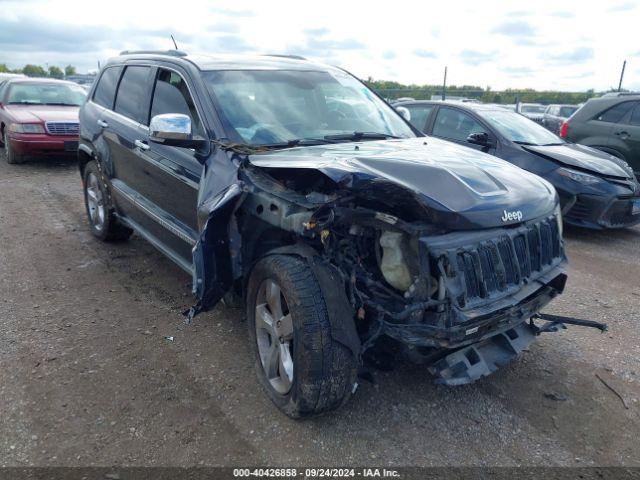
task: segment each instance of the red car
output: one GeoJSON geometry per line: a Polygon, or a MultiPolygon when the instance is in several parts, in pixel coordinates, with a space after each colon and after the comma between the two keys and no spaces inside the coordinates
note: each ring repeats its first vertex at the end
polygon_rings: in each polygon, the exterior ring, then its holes
{"type": "Polygon", "coordinates": [[[86,92],[77,84],[60,80],[25,78],[17,78],[6,81],[0,85],[0,132],[1,144],[5,150],[5,155],[8,163],[20,163],[28,156],[59,154],[76,154],[78,146],[78,134],[79,130],[78,115],[79,106],[84,102],[86,92]]]}

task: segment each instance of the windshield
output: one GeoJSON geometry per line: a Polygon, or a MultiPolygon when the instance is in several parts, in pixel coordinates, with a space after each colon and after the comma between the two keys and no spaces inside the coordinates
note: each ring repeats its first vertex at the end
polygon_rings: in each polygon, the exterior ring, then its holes
{"type": "Polygon", "coordinates": [[[488,122],[506,138],[514,142],[535,145],[543,145],[564,143],[563,140],[543,127],[531,120],[514,112],[499,110],[493,110],[489,111],[483,111],[481,114],[488,122]]]}
{"type": "Polygon", "coordinates": [[[243,71],[215,71],[205,72],[204,77],[210,91],[217,101],[228,135],[234,135],[236,141],[253,145],[265,145],[305,139],[340,141],[336,136],[358,134],[353,139],[396,137],[415,137],[414,133],[398,114],[356,79],[346,73],[321,71],[247,70],[243,71]]]}
{"type": "Polygon", "coordinates": [[[24,104],[47,105],[67,105],[78,106],[82,105],[86,96],[86,92],[78,85],[59,84],[49,83],[19,83],[10,86],[7,98],[7,104],[24,104]]]}
{"type": "Polygon", "coordinates": [[[520,111],[523,113],[543,113],[546,109],[546,107],[542,105],[522,105],[520,111]]]}

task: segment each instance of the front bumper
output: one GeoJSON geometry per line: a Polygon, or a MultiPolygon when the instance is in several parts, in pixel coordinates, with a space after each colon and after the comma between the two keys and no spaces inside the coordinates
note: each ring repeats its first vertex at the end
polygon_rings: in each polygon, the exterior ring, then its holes
{"type": "Polygon", "coordinates": [[[616,228],[629,227],[640,223],[640,196],[599,196],[595,195],[579,194],[574,197],[573,201],[565,206],[564,221],[569,224],[577,226],[595,229],[616,228]]]}
{"type": "MultiPolygon", "coordinates": [[[[388,320],[384,322],[384,333],[406,345],[452,349],[477,342],[511,328],[539,313],[552,299],[563,291],[567,279],[563,269],[566,261],[557,216],[551,215],[515,227],[450,233],[438,236],[420,237],[419,248],[421,279],[440,277],[439,300],[431,298],[424,309],[418,303],[404,308],[409,314],[387,314],[388,320]]],[[[434,291],[428,287],[424,291],[434,291]]]]}
{"type": "Polygon", "coordinates": [[[73,155],[77,153],[78,145],[78,135],[56,135],[56,136],[45,134],[25,134],[9,133],[7,140],[10,144],[12,149],[19,155],[37,156],[44,155],[57,155],[64,154],[73,155]]]}

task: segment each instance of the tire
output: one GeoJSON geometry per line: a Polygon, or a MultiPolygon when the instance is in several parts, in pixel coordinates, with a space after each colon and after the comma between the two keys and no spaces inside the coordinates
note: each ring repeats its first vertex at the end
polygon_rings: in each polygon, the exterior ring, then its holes
{"type": "Polygon", "coordinates": [[[18,164],[24,162],[24,156],[18,154],[11,148],[11,144],[7,139],[5,131],[3,134],[3,142],[5,152],[5,156],[8,164],[18,164]]]}
{"type": "Polygon", "coordinates": [[[92,161],[86,164],[83,174],[83,187],[86,212],[92,234],[97,238],[103,241],[123,241],[129,238],[133,232],[130,228],[123,225],[119,222],[109,201],[109,197],[106,185],[101,179],[101,175],[95,162],[92,161]]]}
{"type": "Polygon", "coordinates": [[[297,257],[284,255],[272,255],[261,259],[254,267],[249,279],[246,298],[249,335],[254,353],[257,375],[268,396],[281,411],[292,418],[301,418],[319,414],[338,408],[350,398],[356,380],[357,362],[349,349],[332,338],[328,312],[319,283],[312,271],[305,261],[297,257]],[[275,311],[274,317],[281,317],[279,328],[268,328],[268,323],[261,319],[270,317],[275,311]],[[267,291],[277,292],[277,295],[267,295],[267,291]],[[274,362],[272,354],[279,358],[274,362]],[[276,369],[267,366],[277,364],[276,369]]]}

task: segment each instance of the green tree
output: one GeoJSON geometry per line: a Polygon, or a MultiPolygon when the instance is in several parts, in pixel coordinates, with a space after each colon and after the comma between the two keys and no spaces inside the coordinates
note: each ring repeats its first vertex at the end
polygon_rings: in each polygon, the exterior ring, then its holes
{"type": "Polygon", "coordinates": [[[11,71],[12,70],[8,68],[6,64],[2,63],[4,64],[0,64],[0,73],[10,73],[11,71]]]}
{"type": "Polygon", "coordinates": [[[45,77],[47,76],[47,72],[40,66],[31,64],[27,64],[22,70],[22,73],[26,75],[26,76],[35,77],[45,77]]]}
{"type": "Polygon", "coordinates": [[[64,75],[64,73],[59,67],[55,66],[50,66],[48,70],[49,77],[58,79],[62,79],[64,75]]]}
{"type": "Polygon", "coordinates": [[[72,65],[67,65],[65,68],[65,76],[76,75],[77,71],[76,72],[76,67],[72,65]]]}

